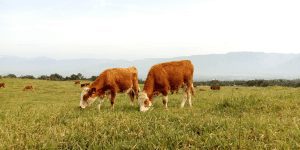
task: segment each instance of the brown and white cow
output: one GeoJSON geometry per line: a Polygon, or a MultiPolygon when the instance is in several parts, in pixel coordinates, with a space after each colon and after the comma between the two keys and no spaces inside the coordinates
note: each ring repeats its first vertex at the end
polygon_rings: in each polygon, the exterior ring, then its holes
{"type": "Polygon", "coordinates": [[[5,83],[0,83],[0,88],[5,88],[5,83]]]}
{"type": "Polygon", "coordinates": [[[220,90],[220,86],[218,85],[214,85],[210,87],[212,91],[213,90],[220,90]]]}
{"type": "Polygon", "coordinates": [[[191,95],[194,91],[193,86],[193,76],[194,68],[192,63],[188,60],[183,60],[181,61],[176,61],[163,63],[152,66],[152,67],[148,73],[147,78],[144,85],[143,91],[139,95],[138,99],[140,106],[140,111],[146,111],[152,106],[152,102],[154,94],[159,93],[163,94],[163,103],[166,109],[167,108],[168,98],[168,93],[171,92],[178,91],[178,89],[183,87],[185,90],[183,99],[180,107],[184,107],[186,101],[188,100],[190,106],[192,106],[191,95]]]}
{"type": "Polygon", "coordinates": [[[115,98],[117,93],[119,93],[123,92],[127,93],[130,97],[133,106],[134,98],[136,97],[137,99],[139,89],[138,80],[138,73],[136,68],[134,67],[130,67],[128,68],[116,68],[108,69],[102,72],[96,79],[96,80],[87,87],[83,88],[81,95],[80,107],[85,108],[90,105],[99,97],[100,99],[98,106],[99,111],[102,103],[103,103],[105,95],[109,93],[110,95],[111,106],[112,110],[114,108],[115,98]]]}
{"type": "Polygon", "coordinates": [[[26,85],[23,89],[23,91],[29,90],[33,90],[33,86],[31,85],[26,85]]]}
{"type": "Polygon", "coordinates": [[[75,80],[74,82],[75,86],[76,84],[80,84],[82,82],[78,80],[75,80]]]}
{"type": "Polygon", "coordinates": [[[81,86],[82,88],[90,85],[90,83],[85,83],[81,84],[81,86]]]}

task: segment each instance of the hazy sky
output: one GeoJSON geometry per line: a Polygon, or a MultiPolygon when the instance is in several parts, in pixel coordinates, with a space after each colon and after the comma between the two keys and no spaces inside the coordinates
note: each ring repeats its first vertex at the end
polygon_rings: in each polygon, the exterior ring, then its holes
{"type": "Polygon", "coordinates": [[[68,58],[100,58],[123,59],[136,59],[148,57],[169,57],[200,54],[223,53],[234,51],[248,51],[294,53],[300,53],[300,0],[294,0],[25,0],[0,0],[0,55],[10,55],[28,57],[44,56],[61,59],[68,58]]]}

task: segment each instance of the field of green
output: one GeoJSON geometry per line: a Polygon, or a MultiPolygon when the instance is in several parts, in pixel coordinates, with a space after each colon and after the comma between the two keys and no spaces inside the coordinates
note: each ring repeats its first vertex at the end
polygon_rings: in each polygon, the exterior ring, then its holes
{"type": "Polygon", "coordinates": [[[72,81],[50,81],[19,79],[0,79],[0,82],[6,82],[6,88],[0,88],[0,149],[300,149],[300,89],[283,87],[222,87],[220,91],[212,91],[207,87],[199,87],[207,91],[200,91],[198,86],[193,99],[193,107],[179,108],[182,97],[180,93],[169,96],[169,109],[165,110],[160,97],[155,98],[153,110],[144,113],[138,112],[138,104],[131,107],[129,97],[123,94],[117,95],[115,110],[110,110],[110,102],[106,99],[100,113],[97,109],[98,100],[90,107],[84,110],[79,109],[79,100],[81,89],[79,85],[75,86],[72,81]],[[21,91],[26,84],[33,84],[34,91],[21,91]]]}

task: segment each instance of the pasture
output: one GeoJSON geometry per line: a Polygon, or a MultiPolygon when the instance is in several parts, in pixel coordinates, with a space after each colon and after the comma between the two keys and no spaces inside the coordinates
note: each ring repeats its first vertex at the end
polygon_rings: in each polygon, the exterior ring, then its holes
{"type": "Polygon", "coordinates": [[[129,96],[122,94],[117,96],[114,110],[110,110],[110,102],[106,99],[99,113],[97,109],[98,100],[90,107],[84,110],[78,109],[81,87],[70,81],[52,81],[17,79],[0,79],[0,82],[6,82],[6,88],[0,89],[0,149],[118,149],[300,149],[300,89],[283,87],[237,87],[222,87],[220,91],[213,91],[206,87],[198,87],[193,98],[193,107],[189,108],[187,104],[184,109],[179,108],[182,97],[180,93],[169,96],[169,109],[165,110],[160,97],[155,99],[153,109],[143,113],[139,112],[137,101],[135,106],[130,106],[129,96]],[[33,84],[34,91],[23,91],[24,85],[33,84]]]}

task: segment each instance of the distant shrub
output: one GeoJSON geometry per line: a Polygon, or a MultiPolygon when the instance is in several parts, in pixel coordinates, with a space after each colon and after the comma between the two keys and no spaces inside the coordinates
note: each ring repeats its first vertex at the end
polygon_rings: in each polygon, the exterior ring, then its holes
{"type": "Polygon", "coordinates": [[[144,84],[144,80],[140,79],[138,79],[138,83],[140,84],[144,84]]]}
{"type": "Polygon", "coordinates": [[[24,75],[26,76],[22,76],[19,78],[26,79],[34,79],[36,78],[32,75],[24,75]]]}
{"type": "Polygon", "coordinates": [[[16,78],[18,77],[14,74],[9,74],[3,77],[7,78],[16,78]]]}
{"type": "Polygon", "coordinates": [[[50,80],[50,77],[46,75],[42,75],[40,76],[36,79],[45,80],[50,80]]]}
{"type": "Polygon", "coordinates": [[[83,75],[80,73],[79,72],[76,76],[76,74],[72,74],[69,78],[68,76],[64,79],[67,80],[81,80],[85,79],[83,75]]]}
{"type": "MultiPolygon", "coordinates": [[[[254,86],[261,87],[274,86],[278,86],[295,87],[300,87],[300,79],[292,80],[281,79],[269,80],[264,80],[260,79],[262,80],[243,80],[225,81],[219,81],[219,85],[222,86],[232,86],[236,85],[241,86],[254,86]]],[[[205,86],[210,86],[214,85],[214,82],[210,81],[202,81],[200,82],[194,82],[194,86],[204,85],[205,86]]]]}
{"type": "Polygon", "coordinates": [[[90,76],[92,77],[88,78],[88,80],[93,81],[95,81],[97,77],[98,76],[90,76]]]}
{"type": "Polygon", "coordinates": [[[49,76],[50,80],[59,81],[60,81],[64,80],[63,76],[60,75],[56,73],[54,74],[52,74],[49,76]]]}

